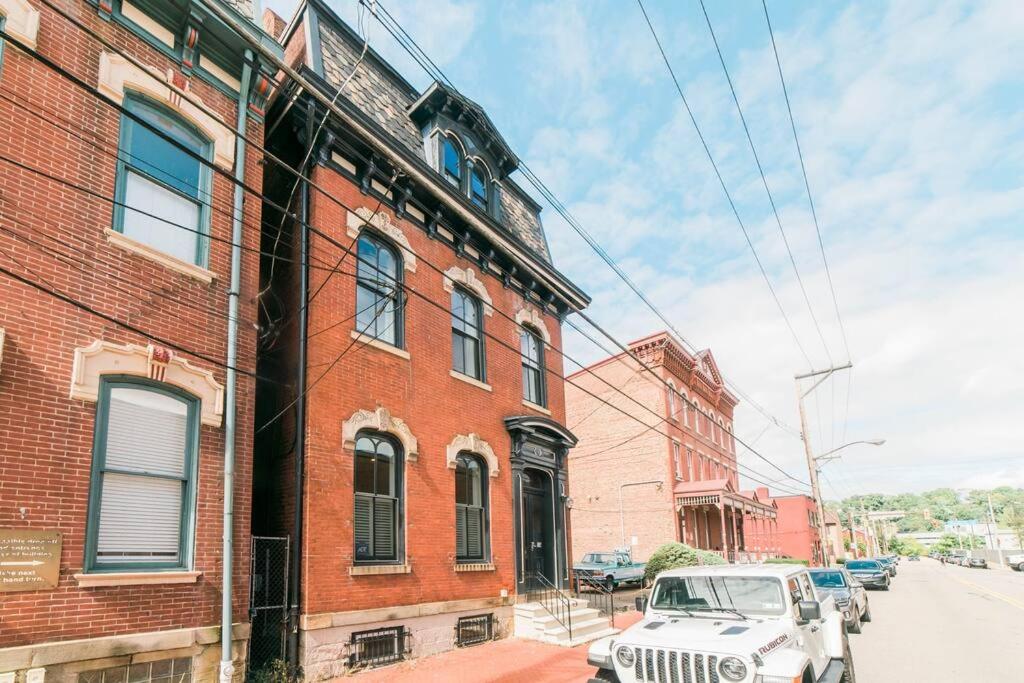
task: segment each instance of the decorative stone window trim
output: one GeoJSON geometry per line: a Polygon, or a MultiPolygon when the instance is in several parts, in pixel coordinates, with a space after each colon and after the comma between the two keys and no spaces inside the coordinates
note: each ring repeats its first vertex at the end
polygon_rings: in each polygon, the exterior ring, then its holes
{"type": "Polygon", "coordinates": [[[456,435],[453,440],[446,448],[446,464],[449,469],[456,469],[459,452],[470,452],[483,458],[486,462],[489,476],[493,478],[498,476],[499,468],[499,461],[490,445],[473,432],[467,435],[456,435]]]}
{"type": "Polygon", "coordinates": [[[534,403],[523,399],[522,404],[524,406],[548,416],[552,415],[551,411],[543,406],[534,403]]]}
{"type": "Polygon", "coordinates": [[[454,290],[456,284],[460,284],[479,298],[483,304],[484,314],[490,317],[493,313],[493,301],[483,282],[479,278],[473,268],[462,269],[456,266],[452,266],[444,272],[443,288],[450,293],[454,290]]]}
{"type": "Polygon", "coordinates": [[[517,311],[515,318],[516,323],[521,326],[528,326],[537,330],[541,335],[545,343],[551,344],[551,337],[546,325],[541,314],[533,307],[526,306],[517,311]]]}
{"type": "Polygon", "coordinates": [[[37,46],[37,39],[40,22],[40,12],[33,7],[27,0],[0,0],[0,14],[6,18],[4,31],[34,51],[37,46]]]}
{"type": "Polygon", "coordinates": [[[72,575],[80,588],[94,587],[142,585],[188,584],[197,582],[202,573],[198,571],[177,571],[175,572],[165,572],[129,573],[125,572],[107,573],[76,574],[72,575]]]}
{"type": "Polygon", "coordinates": [[[496,566],[492,563],[456,563],[454,567],[455,572],[475,572],[496,571],[496,566]]]}
{"type": "Polygon", "coordinates": [[[418,458],[418,440],[412,433],[408,426],[402,419],[395,417],[385,407],[379,407],[374,410],[358,410],[347,420],[342,423],[343,448],[354,451],[356,436],[360,430],[367,429],[392,434],[401,442],[406,460],[414,463],[418,458]]]}
{"type": "Polygon", "coordinates": [[[449,375],[456,379],[471,385],[489,392],[493,390],[491,385],[461,373],[454,370],[450,370],[449,375]]]}
{"type": "Polygon", "coordinates": [[[191,101],[200,99],[189,90],[189,81],[169,68],[165,73],[153,66],[143,70],[131,63],[124,57],[106,52],[100,52],[98,90],[122,104],[127,90],[139,92],[152,98],[169,107],[200,130],[214,145],[214,163],[225,170],[232,170],[234,165],[235,149],[233,134],[221,118],[211,115],[191,101]]]}
{"type": "Polygon", "coordinates": [[[204,284],[210,284],[216,277],[213,272],[201,266],[186,262],[130,237],[121,232],[105,227],[104,234],[108,242],[114,246],[157,262],[166,267],[188,276],[204,284]]]}
{"type": "Polygon", "coordinates": [[[412,573],[412,566],[407,564],[371,565],[353,565],[349,567],[349,575],[353,576],[394,575],[399,574],[408,574],[412,573]]]}
{"type": "Polygon", "coordinates": [[[199,398],[202,424],[218,427],[222,424],[224,400],[224,387],[216,381],[212,372],[198,368],[185,359],[175,356],[171,350],[153,345],[144,346],[132,344],[120,345],[95,339],[88,347],[75,348],[70,393],[70,398],[91,402],[97,402],[101,376],[111,374],[145,377],[178,387],[199,398]]]}
{"type": "Polygon", "coordinates": [[[397,347],[390,343],[378,339],[369,335],[359,332],[359,330],[351,330],[350,337],[358,342],[370,347],[390,353],[402,359],[409,360],[411,356],[408,351],[397,347]]]}
{"type": "Polygon", "coordinates": [[[417,257],[408,240],[401,229],[392,222],[389,215],[380,211],[375,212],[365,207],[359,207],[353,212],[347,212],[347,235],[353,239],[357,238],[364,226],[368,225],[399,245],[403,267],[410,272],[415,272],[417,265],[417,257]]]}

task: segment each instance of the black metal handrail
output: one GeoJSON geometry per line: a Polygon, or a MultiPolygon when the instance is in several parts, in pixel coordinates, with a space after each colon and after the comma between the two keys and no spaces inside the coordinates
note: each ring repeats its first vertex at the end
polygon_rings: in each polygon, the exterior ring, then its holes
{"type": "Polygon", "coordinates": [[[571,597],[563,592],[542,574],[534,572],[527,574],[527,578],[533,587],[527,593],[527,599],[531,602],[537,602],[568,631],[569,640],[572,641],[572,612],[573,602],[571,597]]]}
{"type": "Polygon", "coordinates": [[[592,575],[577,572],[573,572],[572,586],[575,597],[586,600],[589,606],[596,607],[600,614],[607,614],[614,629],[614,622],[615,608],[613,591],[609,590],[605,583],[592,575]],[[582,594],[584,590],[588,591],[588,595],[585,599],[582,594]]]}

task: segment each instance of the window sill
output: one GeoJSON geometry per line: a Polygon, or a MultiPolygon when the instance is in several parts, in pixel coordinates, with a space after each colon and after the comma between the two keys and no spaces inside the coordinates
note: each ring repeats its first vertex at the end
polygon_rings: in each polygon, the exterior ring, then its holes
{"type": "Polygon", "coordinates": [[[354,565],[349,567],[349,576],[391,575],[398,574],[410,574],[412,571],[411,565],[405,564],[399,564],[395,565],[354,565]]]}
{"type": "Polygon", "coordinates": [[[522,404],[526,407],[549,416],[552,414],[550,410],[544,407],[524,399],[523,398],[522,404]]]}
{"type": "Polygon", "coordinates": [[[489,392],[492,391],[491,385],[454,370],[450,370],[450,376],[461,381],[489,392]]]}
{"type": "Polygon", "coordinates": [[[77,574],[73,576],[79,587],[86,588],[95,587],[143,585],[180,584],[187,584],[196,583],[203,572],[195,571],[171,571],[167,572],[117,572],[107,573],[77,574]]]}
{"type": "Polygon", "coordinates": [[[389,343],[381,341],[373,337],[361,333],[357,330],[352,330],[350,334],[351,338],[373,348],[384,351],[403,359],[410,360],[410,355],[408,351],[399,348],[389,343]]]}
{"type": "Polygon", "coordinates": [[[213,272],[200,266],[183,261],[160,251],[110,228],[105,228],[104,233],[108,242],[117,247],[129,252],[145,257],[166,267],[188,276],[204,284],[210,284],[216,277],[213,272]]]}
{"type": "Polygon", "coordinates": [[[458,563],[454,565],[455,572],[481,572],[496,571],[495,565],[492,563],[458,563]]]}

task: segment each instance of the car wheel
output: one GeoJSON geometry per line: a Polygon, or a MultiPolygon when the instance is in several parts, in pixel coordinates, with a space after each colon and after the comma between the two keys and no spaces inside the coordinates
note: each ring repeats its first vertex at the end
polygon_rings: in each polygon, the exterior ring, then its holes
{"type": "Polygon", "coordinates": [[[872,618],[871,619],[871,614],[870,603],[868,602],[865,606],[864,612],[861,617],[861,622],[870,622],[872,618]]]}
{"type": "Polygon", "coordinates": [[[843,683],[856,683],[854,665],[848,637],[844,632],[843,637],[843,653],[844,671],[840,681],[843,683]]]}
{"type": "Polygon", "coordinates": [[[607,576],[605,580],[605,587],[608,592],[613,592],[615,588],[615,581],[611,576],[607,576]]]}
{"type": "Polygon", "coordinates": [[[890,587],[890,583],[887,579],[881,588],[881,590],[885,591],[889,591],[890,587]]]}
{"type": "Polygon", "coordinates": [[[860,634],[862,629],[861,628],[861,618],[860,614],[856,614],[852,625],[848,626],[848,633],[860,634]]]}

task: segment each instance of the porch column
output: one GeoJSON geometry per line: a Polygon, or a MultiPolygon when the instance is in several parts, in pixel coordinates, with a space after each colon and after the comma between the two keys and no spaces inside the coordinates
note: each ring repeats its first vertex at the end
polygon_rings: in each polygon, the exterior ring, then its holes
{"type": "Polygon", "coordinates": [[[704,519],[705,541],[705,549],[709,550],[711,549],[710,526],[708,515],[708,509],[705,505],[704,510],[704,519]]]}
{"type": "Polygon", "coordinates": [[[740,549],[739,538],[737,534],[736,515],[736,511],[734,507],[730,509],[731,515],[732,529],[734,549],[738,555],[740,549]]]}
{"type": "Polygon", "coordinates": [[[721,535],[723,556],[728,563],[729,558],[728,553],[728,540],[726,535],[725,512],[725,503],[720,496],[718,507],[720,518],[720,531],[721,535]]]}

